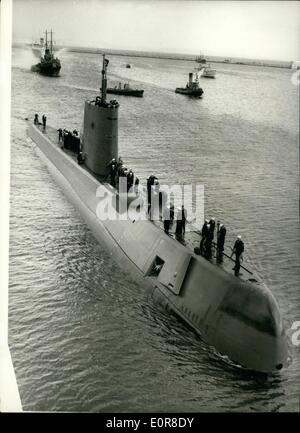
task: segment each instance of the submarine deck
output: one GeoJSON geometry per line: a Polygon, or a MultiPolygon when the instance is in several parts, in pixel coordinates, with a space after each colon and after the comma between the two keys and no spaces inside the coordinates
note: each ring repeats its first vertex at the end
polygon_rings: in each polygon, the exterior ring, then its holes
{"type": "MultiPolygon", "coordinates": [[[[184,238],[180,239],[177,238],[174,233],[176,224],[174,223],[172,228],[173,232],[172,234],[171,229],[169,235],[165,234],[165,236],[169,236],[174,242],[178,242],[184,247],[188,248],[195,257],[202,257],[194,253],[194,248],[199,246],[201,238],[201,233],[187,221],[186,232],[184,238]]],[[[219,262],[216,256],[216,245],[213,241],[212,258],[207,260],[211,262],[212,264],[221,268],[226,272],[232,275],[234,274],[232,267],[234,266],[235,260],[230,257],[231,253],[228,248],[224,250],[223,261],[219,262]]],[[[52,143],[58,147],[77,163],[77,156],[71,151],[61,147],[61,145],[58,141],[58,133],[56,129],[50,126],[47,126],[45,132],[40,124],[38,127],[47,137],[52,143]]],[[[258,284],[262,283],[260,277],[249,269],[241,262],[241,272],[237,278],[243,281],[246,281],[258,284]]],[[[94,173],[84,164],[80,166],[101,183],[104,184],[111,189],[115,189],[107,182],[107,179],[94,173]]],[[[164,231],[162,220],[152,220],[150,222],[163,231],[164,231]]],[[[146,203],[146,189],[144,186],[144,198],[146,203]]]]}

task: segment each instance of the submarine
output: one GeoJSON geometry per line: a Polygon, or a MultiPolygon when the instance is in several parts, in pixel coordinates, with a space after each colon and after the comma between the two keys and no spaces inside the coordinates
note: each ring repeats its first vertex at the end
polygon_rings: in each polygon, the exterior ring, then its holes
{"type": "MultiPolygon", "coordinates": [[[[288,365],[288,355],[287,339],[278,304],[270,289],[254,279],[243,277],[237,277],[225,267],[220,266],[195,253],[192,249],[165,233],[161,228],[148,219],[131,218],[103,219],[98,217],[98,206],[108,197],[122,202],[121,193],[107,181],[110,161],[118,158],[118,119],[119,105],[116,100],[108,102],[106,98],[108,59],[103,55],[101,94],[93,100],[84,101],[83,130],[81,136],[81,143],[84,160],[79,163],[76,153],[64,149],[57,139],[57,127],[44,130],[40,125],[30,124],[27,133],[35,145],[35,151],[44,163],[69,200],[79,212],[99,242],[108,251],[119,266],[127,270],[135,278],[143,281],[143,289],[149,290],[151,299],[179,317],[199,335],[202,340],[239,366],[249,370],[268,374],[280,370],[288,365]]],[[[119,207],[116,212],[120,216],[122,211],[119,207]]],[[[130,200],[125,200],[127,207],[130,200]]]]}

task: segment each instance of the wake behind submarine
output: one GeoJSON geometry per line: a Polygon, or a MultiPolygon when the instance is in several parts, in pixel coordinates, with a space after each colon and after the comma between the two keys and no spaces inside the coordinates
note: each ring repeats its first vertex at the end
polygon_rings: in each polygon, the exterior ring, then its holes
{"type": "Polygon", "coordinates": [[[56,132],[57,128],[44,130],[37,125],[30,125],[28,135],[36,144],[35,150],[47,167],[68,198],[79,211],[96,238],[112,255],[119,265],[123,267],[138,279],[142,278],[144,287],[150,290],[153,298],[180,317],[198,333],[204,341],[213,346],[222,354],[241,366],[251,370],[267,373],[279,370],[288,364],[288,352],[286,336],[277,302],[269,289],[262,284],[236,277],[225,269],[196,254],[186,246],[169,236],[159,227],[149,220],[135,219],[99,219],[97,215],[97,207],[104,197],[121,200],[118,190],[106,182],[109,163],[113,158],[118,159],[118,113],[119,105],[116,101],[106,102],[106,73],[108,60],[103,57],[101,96],[97,96],[95,100],[85,102],[84,111],[84,121],[81,146],[85,158],[83,163],[79,165],[77,161],[77,154],[61,147],[57,142],[56,132]],[[154,272],[157,263],[161,264],[159,272],[154,272]]]}

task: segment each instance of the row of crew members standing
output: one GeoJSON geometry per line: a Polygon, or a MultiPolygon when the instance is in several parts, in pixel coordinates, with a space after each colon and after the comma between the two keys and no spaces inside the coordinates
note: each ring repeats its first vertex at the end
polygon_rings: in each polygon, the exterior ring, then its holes
{"type": "MultiPolygon", "coordinates": [[[[129,170],[124,166],[121,156],[117,162],[115,158],[109,163],[110,177],[110,183],[115,188],[119,177],[127,177],[127,193],[134,184],[134,173],[130,168],[129,170]]],[[[210,259],[212,255],[212,247],[214,239],[215,229],[215,218],[211,218],[210,220],[206,219],[201,231],[200,254],[210,259]]],[[[177,209],[176,218],[176,224],[175,235],[178,240],[182,240],[185,234],[187,216],[187,212],[182,204],[182,207],[177,209]]],[[[222,262],[223,258],[226,233],[226,228],[224,224],[217,222],[217,261],[222,262]]],[[[150,216],[153,195],[152,195],[153,191],[159,194],[159,183],[157,177],[152,174],[147,180],[147,189],[148,213],[150,216]]],[[[235,253],[235,265],[233,269],[235,271],[235,275],[238,276],[240,269],[240,263],[244,249],[244,244],[239,234],[233,248],[231,258],[235,253]]],[[[174,205],[165,208],[163,214],[163,222],[165,234],[168,234],[173,225],[175,217],[175,212],[174,205]]],[[[139,186],[139,180],[137,177],[135,181],[135,186],[139,186]]]]}
{"type": "Polygon", "coordinates": [[[69,138],[70,140],[75,137],[79,139],[79,135],[77,130],[75,128],[72,132],[66,129],[59,128],[57,131],[58,133],[58,141],[64,143],[68,141],[69,138]]]}
{"type": "Polygon", "coordinates": [[[57,131],[58,133],[58,142],[61,143],[61,148],[64,148],[72,151],[77,154],[77,160],[79,165],[83,164],[85,159],[81,148],[81,144],[79,134],[77,130],[75,128],[72,132],[66,129],[59,128],[57,131]]]}
{"type": "MultiPolygon", "coordinates": [[[[211,218],[210,220],[206,219],[203,225],[201,232],[200,250],[200,254],[210,259],[212,255],[212,247],[214,238],[215,226],[215,218],[211,218]]],[[[224,224],[217,222],[217,257],[218,261],[223,261],[223,256],[224,248],[226,233],[226,228],[224,224]]]]}
{"type": "MultiPolygon", "coordinates": [[[[214,239],[215,221],[214,217],[210,220],[206,220],[202,228],[201,235],[202,237],[200,243],[200,254],[210,259],[212,255],[212,244],[214,239]]],[[[235,275],[238,277],[241,265],[242,255],[244,251],[244,243],[240,235],[238,235],[232,250],[231,259],[234,254],[235,256],[235,265],[233,269],[235,271],[235,275]]],[[[218,222],[217,227],[217,255],[216,257],[219,262],[223,261],[225,239],[226,235],[226,228],[223,224],[218,222]]]]}
{"type": "Polygon", "coordinates": [[[109,167],[109,174],[110,184],[115,188],[116,188],[119,182],[119,178],[121,177],[126,178],[127,182],[127,192],[129,192],[133,186],[134,184],[134,189],[135,193],[137,193],[139,184],[139,180],[134,174],[134,173],[130,167],[129,170],[126,166],[125,168],[123,161],[121,157],[120,156],[117,162],[115,158],[112,159],[108,165],[109,167]]]}
{"type": "MultiPolygon", "coordinates": [[[[177,208],[176,217],[176,223],[175,234],[177,239],[181,241],[185,234],[185,233],[187,217],[187,212],[183,204],[182,206],[177,208]]],[[[175,211],[174,206],[172,203],[170,206],[165,208],[163,214],[163,219],[164,229],[165,233],[169,235],[170,231],[171,227],[172,228],[175,217],[175,211]]]]}
{"type": "Polygon", "coordinates": [[[43,126],[43,130],[47,129],[46,128],[46,124],[47,118],[45,114],[43,114],[42,119],[42,123],[39,121],[39,117],[38,113],[35,113],[34,118],[34,124],[36,125],[40,125],[42,124],[43,126]]]}

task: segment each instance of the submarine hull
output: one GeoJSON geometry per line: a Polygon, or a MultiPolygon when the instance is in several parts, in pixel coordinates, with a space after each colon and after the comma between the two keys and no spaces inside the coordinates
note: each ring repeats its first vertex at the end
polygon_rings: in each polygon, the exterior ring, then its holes
{"type": "Polygon", "coordinates": [[[78,164],[35,126],[31,125],[28,131],[29,137],[37,144],[36,151],[47,165],[50,171],[69,199],[78,210],[100,243],[105,246],[119,265],[126,268],[136,278],[151,291],[153,298],[176,313],[200,335],[209,344],[238,364],[252,370],[268,373],[287,365],[288,352],[286,338],[277,303],[268,289],[239,279],[192,252],[175,240],[166,235],[161,229],[149,221],[139,220],[100,220],[97,216],[97,210],[103,197],[109,195],[114,196],[116,192],[110,185],[100,182],[82,166],[78,164]],[[154,266],[158,258],[163,265],[158,275],[153,274],[154,266]]]}

